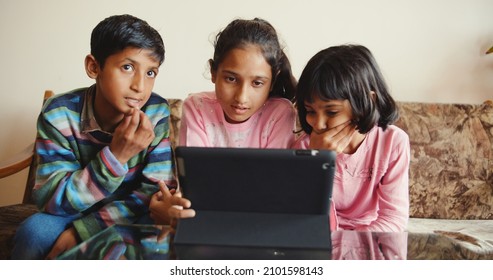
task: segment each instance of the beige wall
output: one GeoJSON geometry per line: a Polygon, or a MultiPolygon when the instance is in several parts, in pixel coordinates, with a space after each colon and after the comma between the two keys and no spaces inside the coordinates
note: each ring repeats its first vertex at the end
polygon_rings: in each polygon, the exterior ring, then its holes
{"type": "MultiPolygon", "coordinates": [[[[211,89],[206,63],[213,51],[211,42],[216,32],[236,17],[264,17],[275,26],[286,44],[295,75],[299,76],[307,60],[320,49],[333,45],[345,43],[364,44],[373,51],[397,100],[409,101],[479,103],[493,96],[493,55],[485,56],[484,52],[493,42],[493,0],[411,0],[354,0],[342,1],[314,0],[295,1],[277,0],[251,0],[247,1],[219,0],[200,1],[190,0],[171,1],[163,0],[75,0],[69,1],[57,0],[0,0],[0,53],[2,86],[0,108],[0,159],[4,159],[25,147],[35,136],[35,120],[41,105],[42,92],[46,89],[62,92],[93,83],[85,74],[83,67],[84,56],[89,52],[89,39],[92,28],[102,19],[113,14],[129,13],[145,19],[160,32],[164,39],[167,57],[156,82],[155,91],[165,97],[184,98],[188,93],[211,89]]],[[[0,206],[20,202],[26,171],[10,180],[0,180],[0,206]]]]}

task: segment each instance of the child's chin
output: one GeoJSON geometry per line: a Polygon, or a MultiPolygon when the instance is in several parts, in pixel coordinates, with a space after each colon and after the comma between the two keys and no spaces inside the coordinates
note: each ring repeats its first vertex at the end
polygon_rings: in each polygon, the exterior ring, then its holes
{"type": "Polygon", "coordinates": [[[126,116],[131,116],[134,108],[130,108],[126,111],[122,113],[126,116]]]}

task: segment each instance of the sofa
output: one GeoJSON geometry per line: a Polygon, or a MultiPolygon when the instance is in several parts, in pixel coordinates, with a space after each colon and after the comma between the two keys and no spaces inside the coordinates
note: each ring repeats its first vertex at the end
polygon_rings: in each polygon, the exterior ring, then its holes
{"type": "MultiPolygon", "coordinates": [[[[410,138],[411,152],[409,192],[410,196],[410,216],[408,231],[415,233],[433,233],[448,237],[450,242],[454,242],[456,252],[452,255],[458,257],[493,259],[493,102],[487,101],[479,105],[399,102],[401,116],[396,124],[407,132],[410,138]]],[[[411,250],[419,249],[420,242],[409,242],[411,250]]],[[[433,239],[426,241],[433,244],[433,239]]]]}
{"type": "MultiPolygon", "coordinates": [[[[437,236],[446,237],[445,241],[453,243],[452,251],[436,258],[454,258],[493,259],[493,102],[489,101],[482,104],[452,104],[405,102],[398,102],[401,116],[396,124],[407,132],[410,138],[411,146],[410,181],[409,189],[410,195],[410,216],[408,230],[416,240],[410,243],[408,250],[419,251],[435,246],[438,239],[425,233],[433,233],[437,236]]],[[[19,223],[37,210],[30,203],[0,207],[0,259],[8,259],[12,246],[12,238],[19,223]]],[[[169,99],[171,112],[170,125],[173,146],[177,145],[182,109],[182,99],[169,99]]]]}

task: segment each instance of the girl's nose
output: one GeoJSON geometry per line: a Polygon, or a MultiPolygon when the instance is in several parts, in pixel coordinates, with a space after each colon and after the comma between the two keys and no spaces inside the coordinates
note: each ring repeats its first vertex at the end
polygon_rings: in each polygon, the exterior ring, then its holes
{"type": "Polygon", "coordinates": [[[241,104],[244,103],[246,103],[248,99],[248,85],[244,84],[242,84],[238,89],[235,95],[235,101],[241,104]]]}
{"type": "Polygon", "coordinates": [[[325,118],[320,116],[317,116],[314,125],[314,129],[318,132],[322,132],[326,130],[327,130],[327,123],[325,118]]]}

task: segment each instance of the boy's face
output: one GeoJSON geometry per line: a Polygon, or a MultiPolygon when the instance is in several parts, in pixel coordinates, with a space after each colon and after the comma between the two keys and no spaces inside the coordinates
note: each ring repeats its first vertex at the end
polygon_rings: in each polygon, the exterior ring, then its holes
{"type": "MultiPolygon", "coordinates": [[[[100,126],[115,126],[125,115],[130,113],[132,108],[140,109],[148,100],[152,91],[157,73],[158,75],[159,62],[154,59],[150,50],[129,47],[108,57],[105,62],[104,67],[100,67],[94,59],[95,65],[92,65],[95,69],[92,76],[87,69],[88,73],[90,77],[96,79],[97,89],[94,107],[97,120],[100,126]]],[[[86,57],[86,68],[91,66],[87,61],[91,56],[86,57]]]]}
{"type": "Polygon", "coordinates": [[[224,112],[226,120],[230,123],[240,123],[247,120],[264,105],[269,96],[272,80],[271,68],[265,59],[260,49],[252,44],[244,48],[237,48],[230,50],[223,60],[218,66],[217,71],[212,71],[212,81],[215,85],[216,96],[224,112]]]}

